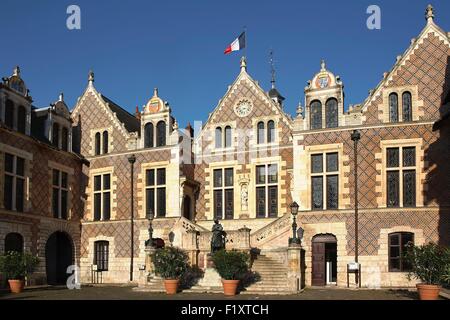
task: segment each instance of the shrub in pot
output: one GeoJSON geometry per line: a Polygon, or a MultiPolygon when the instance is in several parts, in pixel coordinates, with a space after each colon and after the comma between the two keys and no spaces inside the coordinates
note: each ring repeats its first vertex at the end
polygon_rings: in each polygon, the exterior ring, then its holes
{"type": "Polygon", "coordinates": [[[409,264],[410,268],[408,275],[408,279],[411,280],[413,278],[418,279],[422,282],[416,285],[421,300],[434,300],[438,299],[441,287],[446,281],[446,277],[450,263],[450,249],[433,243],[425,244],[427,245],[415,246],[409,243],[404,257],[405,261],[409,264]]]}
{"type": "Polygon", "coordinates": [[[249,268],[248,264],[249,262],[249,255],[250,254],[235,250],[228,251],[224,250],[216,251],[212,256],[215,268],[221,277],[225,295],[230,296],[235,295],[240,281],[248,272],[249,268]]]}
{"type": "Polygon", "coordinates": [[[155,268],[155,273],[159,275],[164,278],[165,289],[167,294],[177,294],[178,286],[181,276],[185,273],[189,266],[189,259],[187,254],[182,250],[178,248],[174,247],[166,247],[155,251],[153,259],[155,268]]]}
{"type": "Polygon", "coordinates": [[[20,253],[15,251],[11,251],[6,253],[0,257],[0,271],[8,281],[10,288],[11,293],[19,293],[23,291],[24,286],[25,282],[25,278],[34,272],[40,260],[35,256],[29,253],[20,253]]]}

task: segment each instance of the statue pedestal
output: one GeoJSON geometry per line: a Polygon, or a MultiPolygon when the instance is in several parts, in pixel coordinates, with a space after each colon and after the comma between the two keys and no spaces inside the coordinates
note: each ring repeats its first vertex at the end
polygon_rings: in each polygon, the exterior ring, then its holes
{"type": "Polygon", "coordinates": [[[206,267],[204,273],[203,278],[198,281],[198,283],[189,290],[185,290],[185,292],[208,293],[218,293],[223,292],[223,290],[221,278],[217,271],[214,268],[214,264],[210,254],[207,255],[206,267]]]}

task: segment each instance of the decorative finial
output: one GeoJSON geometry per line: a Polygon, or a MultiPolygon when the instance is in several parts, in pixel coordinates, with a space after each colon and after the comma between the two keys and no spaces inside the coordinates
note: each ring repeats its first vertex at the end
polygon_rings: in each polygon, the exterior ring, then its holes
{"type": "Polygon", "coordinates": [[[175,120],[173,126],[173,130],[178,130],[179,128],[179,126],[177,120],[175,120]]]}
{"type": "Polygon", "coordinates": [[[273,90],[275,87],[275,72],[274,63],[273,54],[273,50],[271,49],[269,54],[270,56],[271,75],[271,86],[273,90]]]}
{"type": "Polygon", "coordinates": [[[322,59],[321,62],[321,71],[326,71],[326,64],[324,59],[322,59]]]}
{"type": "Polygon", "coordinates": [[[432,5],[430,4],[429,4],[426,9],[426,19],[428,22],[432,22],[434,18],[434,10],[432,5]]]}
{"type": "Polygon", "coordinates": [[[16,66],[13,71],[13,76],[20,76],[20,67],[18,66],[16,66]]]}
{"type": "Polygon", "coordinates": [[[246,71],[247,67],[246,57],[244,56],[242,56],[240,60],[240,63],[241,71],[246,71]]]}
{"type": "Polygon", "coordinates": [[[297,116],[303,116],[303,108],[301,104],[301,103],[300,101],[297,107],[297,111],[296,109],[297,116]]]}
{"type": "Polygon", "coordinates": [[[61,92],[59,96],[59,101],[62,102],[64,101],[64,94],[61,92]]]}
{"type": "Polygon", "coordinates": [[[154,91],[153,97],[158,97],[158,88],[156,87],[155,86],[154,91]]]}
{"type": "Polygon", "coordinates": [[[91,69],[89,72],[88,79],[89,85],[93,85],[94,79],[94,73],[91,69]]]}

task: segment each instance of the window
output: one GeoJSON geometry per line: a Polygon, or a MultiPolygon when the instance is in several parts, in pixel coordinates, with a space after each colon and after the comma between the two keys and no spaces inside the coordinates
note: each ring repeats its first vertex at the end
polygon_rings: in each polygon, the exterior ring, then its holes
{"type": "Polygon", "coordinates": [[[416,205],[416,147],[397,147],[395,148],[386,148],[386,157],[387,163],[386,175],[387,207],[398,207],[401,205],[404,207],[412,207],[416,205]]]}
{"type": "Polygon", "coordinates": [[[61,149],[64,151],[68,151],[68,138],[69,134],[68,133],[68,129],[65,127],[63,127],[62,130],[61,145],[61,149]]]}
{"type": "Polygon", "coordinates": [[[94,263],[97,267],[97,271],[108,271],[109,246],[109,242],[107,241],[96,241],[94,244],[94,263]]]}
{"type": "Polygon", "coordinates": [[[411,268],[410,264],[405,261],[403,257],[406,252],[408,243],[414,244],[414,234],[407,232],[398,232],[389,234],[389,272],[408,272],[411,268]]]}
{"type": "Polygon", "coordinates": [[[154,128],[153,123],[150,122],[146,124],[144,128],[144,147],[147,148],[152,148],[154,145],[154,128]]]}
{"type": "Polygon", "coordinates": [[[272,143],[275,142],[275,122],[273,120],[269,120],[267,126],[267,141],[268,143],[272,143]]]}
{"type": "Polygon", "coordinates": [[[231,147],[232,141],[232,130],[230,126],[226,126],[225,129],[225,148],[231,147]]]}
{"type": "Polygon", "coordinates": [[[311,125],[311,129],[321,129],[322,127],[322,105],[320,101],[313,101],[310,106],[311,113],[310,118],[311,125]]]}
{"type": "Polygon", "coordinates": [[[166,168],[159,168],[157,169],[150,169],[146,170],[146,217],[155,217],[155,211],[157,217],[166,217],[166,168]]]}
{"type": "Polygon", "coordinates": [[[68,219],[68,173],[54,169],[52,171],[52,209],[54,218],[63,219],[68,219]]]}
{"type": "Polygon", "coordinates": [[[221,127],[217,127],[215,130],[215,147],[218,148],[222,148],[222,129],[221,127]]]}
{"type": "Polygon", "coordinates": [[[6,100],[5,109],[5,125],[12,129],[14,126],[14,103],[10,100],[6,100]]]}
{"type": "Polygon", "coordinates": [[[389,116],[390,122],[398,122],[398,95],[395,93],[391,93],[389,96],[389,116]]]}
{"type": "Polygon", "coordinates": [[[256,214],[257,218],[272,217],[277,217],[278,213],[278,168],[277,164],[270,164],[266,165],[262,165],[256,166],[256,214]]]}
{"type": "Polygon", "coordinates": [[[53,123],[52,130],[52,145],[57,148],[59,147],[59,127],[58,123],[53,123]]]}
{"type": "Polygon", "coordinates": [[[233,190],[234,183],[233,168],[226,168],[224,169],[215,169],[213,172],[213,183],[214,205],[214,218],[219,219],[233,219],[234,215],[234,188],[233,190]]]}
{"type": "Polygon", "coordinates": [[[95,175],[94,178],[94,221],[105,220],[109,220],[111,211],[111,174],[105,174],[101,175],[95,175]]]}
{"type": "Polygon", "coordinates": [[[327,100],[325,108],[325,115],[326,127],[329,128],[334,128],[338,126],[338,103],[336,99],[332,98],[332,99],[327,100]]]}
{"type": "Polygon", "coordinates": [[[106,131],[105,130],[102,134],[103,142],[102,140],[103,148],[103,154],[107,154],[108,152],[108,132],[106,131]]]}
{"type": "Polygon", "coordinates": [[[339,174],[338,153],[334,152],[333,153],[319,154],[315,154],[311,155],[311,184],[312,210],[334,209],[338,209],[338,196],[339,174]]]}
{"type": "Polygon", "coordinates": [[[23,252],[24,244],[23,236],[18,233],[10,233],[6,235],[5,240],[5,244],[4,251],[5,253],[14,251],[17,252],[21,253],[23,252]]]}
{"type": "Polygon", "coordinates": [[[98,131],[95,135],[95,155],[100,155],[101,151],[101,136],[99,132],[98,131]]]}
{"type": "Polygon", "coordinates": [[[25,180],[25,159],[6,153],[5,154],[5,168],[4,195],[4,205],[5,209],[9,210],[13,210],[21,212],[24,210],[24,202],[25,180]]]}
{"type": "Polygon", "coordinates": [[[166,145],[166,125],[164,121],[159,121],[157,124],[157,132],[156,139],[157,137],[156,145],[157,147],[166,145]]]}
{"type": "Polygon", "coordinates": [[[412,102],[411,93],[409,92],[404,92],[402,96],[402,105],[403,121],[406,122],[412,121],[412,102]]]}
{"type": "Polygon", "coordinates": [[[18,115],[17,130],[22,133],[25,134],[26,130],[26,110],[24,106],[19,106],[18,109],[18,115]]]}
{"type": "Polygon", "coordinates": [[[257,144],[261,144],[265,142],[264,135],[265,137],[265,132],[264,126],[265,128],[264,122],[260,121],[262,122],[258,122],[257,127],[257,144]]]}

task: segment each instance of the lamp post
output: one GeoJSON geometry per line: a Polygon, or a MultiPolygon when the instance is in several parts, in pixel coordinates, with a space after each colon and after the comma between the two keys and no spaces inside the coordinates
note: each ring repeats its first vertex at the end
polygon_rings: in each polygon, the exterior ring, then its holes
{"type": "Polygon", "coordinates": [[[152,225],[154,217],[153,209],[150,209],[150,213],[148,215],[149,225],[148,230],[149,234],[149,238],[146,243],[146,246],[152,248],[154,247],[153,238],[153,229],[152,225]]]}
{"type": "Polygon", "coordinates": [[[130,163],[131,169],[131,184],[130,217],[131,224],[130,229],[130,247],[131,251],[130,266],[130,282],[133,281],[133,275],[134,253],[134,163],[136,162],[136,158],[134,154],[129,157],[128,158],[128,162],[130,163]]]}
{"type": "Polygon", "coordinates": [[[289,239],[289,245],[300,245],[300,240],[297,236],[297,228],[296,217],[298,213],[298,210],[299,206],[295,201],[290,205],[291,213],[293,218],[292,229],[293,233],[293,237],[289,239]]]}
{"type": "MultiPolygon", "coordinates": [[[[354,186],[354,193],[355,211],[354,215],[355,223],[355,263],[358,263],[358,250],[359,246],[358,237],[358,185],[358,143],[361,137],[360,133],[358,130],[354,130],[351,134],[351,139],[354,143],[354,181],[355,179],[354,186]]],[[[356,276],[356,282],[358,285],[358,276],[356,276]]]]}

